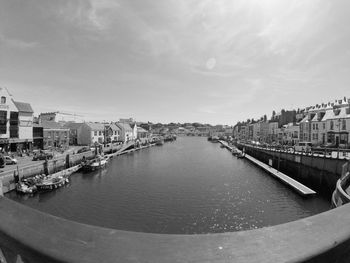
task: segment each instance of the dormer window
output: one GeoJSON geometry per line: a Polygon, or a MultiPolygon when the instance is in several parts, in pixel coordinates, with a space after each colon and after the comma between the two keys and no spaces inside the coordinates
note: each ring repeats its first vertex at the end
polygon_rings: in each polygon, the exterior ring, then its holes
{"type": "Polygon", "coordinates": [[[335,117],[336,116],[338,116],[340,112],[340,109],[338,109],[334,110],[335,117]]]}
{"type": "Polygon", "coordinates": [[[6,104],[6,98],[7,97],[3,96],[1,98],[1,104],[6,104]]]}

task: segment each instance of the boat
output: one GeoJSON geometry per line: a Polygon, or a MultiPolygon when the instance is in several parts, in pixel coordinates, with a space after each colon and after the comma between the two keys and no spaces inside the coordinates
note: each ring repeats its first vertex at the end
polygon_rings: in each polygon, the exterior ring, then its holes
{"type": "Polygon", "coordinates": [[[237,153],[237,158],[244,158],[245,157],[245,153],[240,151],[240,152],[237,153]]]}
{"type": "Polygon", "coordinates": [[[156,145],[158,146],[162,146],[164,144],[164,140],[162,139],[160,139],[156,141],[156,145]]]}
{"type": "Polygon", "coordinates": [[[232,151],[232,155],[237,156],[239,152],[236,148],[233,148],[232,151]]]}
{"type": "Polygon", "coordinates": [[[18,193],[25,194],[33,194],[37,192],[37,188],[36,185],[33,185],[26,181],[21,181],[23,182],[18,182],[16,185],[16,190],[18,193]]]}
{"type": "Polygon", "coordinates": [[[84,163],[83,164],[83,170],[88,172],[103,168],[107,165],[109,158],[110,157],[98,156],[94,159],[89,161],[87,161],[84,163]]]}
{"type": "Polygon", "coordinates": [[[63,186],[68,183],[69,183],[69,176],[73,173],[79,170],[82,166],[81,164],[69,168],[50,175],[44,176],[43,175],[39,181],[35,184],[37,188],[38,191],[43,191],[56,189],[63,186]]]}
{"type": "Polygon", "coordinates": [[[51,190],[59,188],[63,186],[67,183],[69,183],[69,179],[63,176],[56,176],[54,177],[50,175],[47,175],[40,183],[36,184],[36,186],[38,191],[44,191],[51,190]]]}

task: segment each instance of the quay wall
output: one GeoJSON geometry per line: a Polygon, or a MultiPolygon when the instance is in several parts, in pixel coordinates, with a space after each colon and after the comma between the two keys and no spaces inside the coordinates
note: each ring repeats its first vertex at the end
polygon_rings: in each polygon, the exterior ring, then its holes
{"type": "Polygon", "coordinates": [[[237,147],[242,150],[244,148],[246,153],[263,162],[284,173],[314,190],[330,197],[336,187],[337,180],[341,177],[343,170],[343,166],[349,161],[344,158],[335,158],[330,156],[318,154],[309,154],[297,152],[291,152],[264,148],[243,144],[238,144],[237,147]]]}
{"type": "Polygon", "coordinates": [[[47,161],[36,162],[32,164],[24,166],[18,168],[18,170],[13,170],[1,173],[0,178],[1,183],[2,181],[2,190],[3,194],[15,189],[15,173],[18,173],[20,179],[25,178],[31,177],[36,175],[45,173],[50,174],[61,170],[75,165],[80,163],[84,157],[87,159],[92,159],[95,155],[91,150],[86,152],[72,155],[69,154],[52,159],[47,161]]]}

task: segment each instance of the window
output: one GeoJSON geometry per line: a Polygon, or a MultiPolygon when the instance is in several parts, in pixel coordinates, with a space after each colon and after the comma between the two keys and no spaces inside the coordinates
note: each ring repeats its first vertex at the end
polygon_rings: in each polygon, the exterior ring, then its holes
{"type": "Polygon", "coordinates": [[[326,124],[324,122],[323,124],[323,128],[325,131],[326,127],[326,124]]]}
{"type": "Polygon", "coordinates": [[[94,136],[97,136],[97,131],[94,131],[94,136]]]}
{"type": "Polygon", "coordinates": [[[330,130],[334,130],[334,122],[332,120],[330,123],[330,130]]]}
{"type": "Polygon", "coordinates": [[[99,136],[103,135],[102,134],[102,131],[99,131],[99,136]]]}
{"type": "Polygon", "coordinates": [[[346,121],[344,118],[342,121],[342,130],[346,130],[346,121]]]}
{"type": "Polygon", "coordinates": [[[316,130],[318,130],[318,123],[316,123],[316,130]]]}
{"type": "Polygon", "coordinates": [[[0,111],[0,134],[6,134],[7,132],[7,111],[0,111]]]}
{"type": "Polygon", "coordinates": [[[6,104],[6,97],[2,96],[1,99],[1,104],[6,104]]]}

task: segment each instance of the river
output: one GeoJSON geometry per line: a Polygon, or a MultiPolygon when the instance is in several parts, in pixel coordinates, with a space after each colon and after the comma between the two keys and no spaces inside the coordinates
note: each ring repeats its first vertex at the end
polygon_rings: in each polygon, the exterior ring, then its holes
{"type": "Polygon", "coordinates": [[[32,197],[17,195],[14,191],[6,195],[12,199],[39,210],[64,218],[88,224],[124,230],[158,233],[186,234],[240,231],[279,224],[310,216],[328,210],[331,202],[318,195],[305,199],[245,159],[236,159],[228,150],[220,148],[219,144],[209,142],[203,137],[178,137],[177,141],[146,149],[130,154],[115,157],[104,170],[87,173],[78,172],[72,175],[70,183],[64,187],[51,192],[37,194],[32,197]]]}

